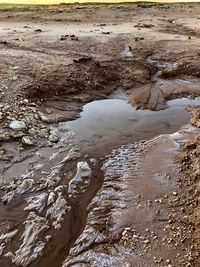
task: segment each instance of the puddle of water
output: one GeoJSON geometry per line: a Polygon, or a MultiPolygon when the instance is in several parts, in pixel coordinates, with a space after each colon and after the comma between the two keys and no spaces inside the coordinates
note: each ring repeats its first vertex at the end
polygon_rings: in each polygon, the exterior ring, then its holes
{"type": "Polygon", "coordinates": [[[96,153],[98,153],[98,149],[104,149],[108,151],[107,149],[112,148],[117,144],[118,145],[130,142],[134,142],[143,139],[148,139],[161,134],[172,133],[177,131],[184,125],[188,123],[191,115],[185,110],[185,105],[196,105],[200,104],[200,98],[192,99],[182,98],[180,99],[176,99],[168,102],[169,108],[165,110],[158,111],[140,110],[135,110],[133,106],[123,99],[111,99],[95,101],[85,105],[81,114],[81,117],[77,120],[59,124],[59,129],[63,131],[68,130],[75,132],[76,135],[74,141],[82,146],[84,151],[90,151],[90,148],[95,148],[96,153]]]}
{"type": "Polygon", "coordinates": [[[183,106],[181,107],[186,106],[199,106],[200,104],[200,97],[197,97],[193,99],[191,97],[190,99],[185,97],[184,98],[176,99],[168,101],[168,105],[169,107],[180,106],[178,107],[183,106]]]}

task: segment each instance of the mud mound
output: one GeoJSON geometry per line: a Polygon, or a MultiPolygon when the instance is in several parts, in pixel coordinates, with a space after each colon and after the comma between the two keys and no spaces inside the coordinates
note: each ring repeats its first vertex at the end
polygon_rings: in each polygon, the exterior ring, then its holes
{"type": "Polygon", "coordinates": [[[193,36],[199,37],[200,36],[200,32],[193,29],[189,27],[182,24],[176,23],[172,23],[175,21],[169,21],[170,24],[165,26],[164,29],[161,30],[161,32],[171,33],[176,34],[182,35],[193,36]]]}
{"type": "Polygon", "coordinates": [[[192,112],[191,124],[197,127],[198,129],[200,126],[200,108],[195,108],[197,109],[193,109],[192,112]]]}
{"type": "Polygon", "coordinates": [[[172,68],[164,70],[161,73],[161,77],[166,78],[178,77],[199,78],[200,76],[200,60],[198,59],[195,60],[193,59],[184,58],[184,59],[179,60],[172,68]]]}
{"type": "Polygon", "coordinates": [[[120,85],[127,89],[134,85],[134,86],[148,82],[152,68],[151,66],[147,64],[145,65],[139,62],[135,61],[121,61],[101,62],[101,63],[92,61],[90,62],[85,61],[76,63],[63,68],[63,67],[46,72],[41,72],[35,75],[35,81],[23,89],[28,98],[47,98],[56,96],[60,95],[64,96],[73,95],[81,92],[98,95],[104,93],[109,93],[115,88],[120,85]]]}

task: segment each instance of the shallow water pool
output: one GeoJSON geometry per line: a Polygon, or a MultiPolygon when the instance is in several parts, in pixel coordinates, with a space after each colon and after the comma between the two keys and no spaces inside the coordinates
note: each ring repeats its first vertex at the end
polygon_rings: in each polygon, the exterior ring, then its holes
{"type": "Polygon", "coordinates": [[[70,122],[60,123],[59,128],[64,134],[66,129],[75,133],[75,137],[74,142],[80,145],[85,150],[95,146],[96,149],[104,148],[104,149],[113,147],[117,144],[122,144],[130,142],[134,142],[143,139],[148,139],[161,134],[172,133],[177,131],[184,125],[188,123],[190,119],[190,114],[185,110],[185,106],[190,105],[200,105],[200,98],[192,99],[182,98],[169,101],[168,104],[169,108],[159,111],[137,110],[125,99],[111,99],[94,101],[85,105],[81,114],[80,118],[70,122]]]}

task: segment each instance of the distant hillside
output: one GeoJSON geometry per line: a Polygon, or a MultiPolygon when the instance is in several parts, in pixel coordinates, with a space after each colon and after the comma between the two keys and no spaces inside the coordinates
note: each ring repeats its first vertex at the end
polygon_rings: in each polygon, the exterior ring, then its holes
{"type": "Polygon", "coordinates": [[[116,3],[123,4],[134,3],[132,2],[140,4],[147,3],[151,4],[152,3],[167,3],[171,2],[178,3],[191,3],[200,2],[200,0],[195,0],[191,1],[185,0],[154,0],[150,1],[146,0],[142,1],[133,1],[111,0],[102,0],[98,2],[99,1],[89,0],[81,0],[72,2],[71,0],[47,0],[6,0],[6,2],[4,3],[0,3],[0,6],[23,5],[34,5],[34,4],[38,5],[42,5],[47,4],[47,5],[56,4],[77,4],[81,3],[88,4],[94,3],[92,4],[100,4],[111,3],[109,4],[116,3]]]}

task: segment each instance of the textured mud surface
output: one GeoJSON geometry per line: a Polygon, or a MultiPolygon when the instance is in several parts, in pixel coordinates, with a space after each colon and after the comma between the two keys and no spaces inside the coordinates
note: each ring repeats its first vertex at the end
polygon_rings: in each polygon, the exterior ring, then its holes
{"type": "Polygon", "coordinates": [[[173,228],[175,233],[179,229],[179,233],[171,237],[168,232],[173,217],[172,208],[170,204],[172,191],[175,199],[177,193],[175,192],[177,171],[176,167],[173,163],[174,155],[176,155],[180,143],[192,133],[192,129],[183,129],[179,133],[171,135],[162,135],[151,140],[123,146],[113,152],[103,166],[105,173],[105,178],[103,186],[91,203],[88,208],[89,213],[87,227],[76,242],[74,248],[71,249],[70,254],[63,266],[107,266],[134,266],[136,260],[138,266],[155,266],[157,262],[161,266],[165,266],[170,263],[174,266],[187,264],[188,251],[183,247],[179,246],[180,242],[179,238],[187,239],[190,235],[189,229],[185,228],[180,222],[173,228]],[[187,231],[182,235],[181,231],[187,231]]]}
{"type": "Polygon", "coordinates": [[[200,38],[200,8],[198,4],[184,5],[139,5],[85,6],[77,5],[40,8],[7,9],[0,6],[0,197],[0,266],[6,267],[23,266],[41,267],[94,266],[98,267],[115,266],[159,266],[163,267],[188,266],[199,267],[199,158],[198,160],[200,115],[199,109],[193,107],[199,105],[200,85],[200,38]]]}

